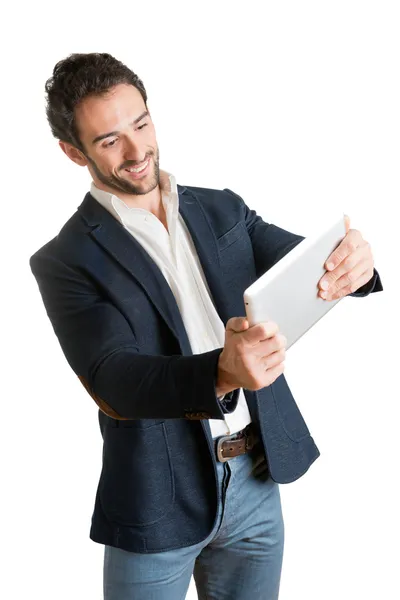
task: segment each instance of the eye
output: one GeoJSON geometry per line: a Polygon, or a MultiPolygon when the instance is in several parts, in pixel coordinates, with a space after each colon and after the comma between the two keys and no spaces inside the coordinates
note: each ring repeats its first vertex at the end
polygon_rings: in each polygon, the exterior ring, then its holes
{"type": "Polygon", "coordinates": [[[147,126],[149,124],[146,123],[138,127],[139,131],[140,130],[147,126]]]}
{"type": "Polygon", "coordinates": [[[109,148],[107,147],[111,147],[117,142],[117,138],[113,140],[112,140],[109,142],[105,144],[104,143],[104,147],[109,148]]]}

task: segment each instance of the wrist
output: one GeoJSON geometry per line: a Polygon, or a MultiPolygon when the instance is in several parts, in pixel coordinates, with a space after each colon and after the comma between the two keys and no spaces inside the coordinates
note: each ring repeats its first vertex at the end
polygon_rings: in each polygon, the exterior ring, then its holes
{"type": "Polygon", "coordinates": [[[221,360],[222,353],[219,358],[216,385],[216,393],[217,397],[222,396],[238,388],[239,387],[237,383],[230,374],[223,366],[223,360],[221,360]]]}

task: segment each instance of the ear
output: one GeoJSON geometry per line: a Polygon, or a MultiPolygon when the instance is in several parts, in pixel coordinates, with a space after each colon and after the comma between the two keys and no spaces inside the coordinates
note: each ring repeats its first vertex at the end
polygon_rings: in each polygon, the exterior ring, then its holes
{"type": "Polygon", "coordinates": [[[82,152],[78,149],[72,145],[66,142],[59,140],[59,144],[64,153],[74,162],[80,166],[87,166],[88,162],[86,158],[82,152]]]}

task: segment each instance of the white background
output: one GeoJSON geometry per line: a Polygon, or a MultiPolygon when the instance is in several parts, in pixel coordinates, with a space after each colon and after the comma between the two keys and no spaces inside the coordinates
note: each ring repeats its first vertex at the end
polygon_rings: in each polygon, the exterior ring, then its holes
{"type": "MultiPolygon", "coordinates": [[[[3,17],[2,63],[2,165],[1,208],[3,352],[1,542],[3,555],[0,593],[3,598],[101,599],[103,547],[89,540],[89,529],[101,464],[102,442],[97,419],[97,408],[67,364],[52,329],[28,263],[30,255],[54,236],[82,201],[90,183],[89,173],[68,160],[52,137],[44,114],[44,85],[56,62],[73,52],[110,52],[139,74],[146,87],[160,147],[161,167],[175,174],[179,184],[233,189],[266,220],[305,236],[327,207],[343,210],[371,244],[385,291],[363,299],[345,298],[287,353],[285,375],[322,455],[299,481],[280,487],[287,530],[280,600],[399,599],[399,422],[398,353],[399,262],[398,226],[400,137],[399,42],[400,21],[397,2],[375,1],[200,2],[35,3],[17,3],[3,17]]],[[[192,581],[187,598],[197,598],[192,581]]]]}

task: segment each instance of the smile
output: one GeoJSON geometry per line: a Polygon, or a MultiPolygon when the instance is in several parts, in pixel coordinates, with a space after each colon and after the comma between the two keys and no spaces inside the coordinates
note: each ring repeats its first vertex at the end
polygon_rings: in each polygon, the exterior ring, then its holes
{"type": "Polygon", "coordinates": [[[133,167],[125,169],[127,171],[130,173],[141,173],[148,165],[150,159],[149,159],[139,167],[133,167]]]}

